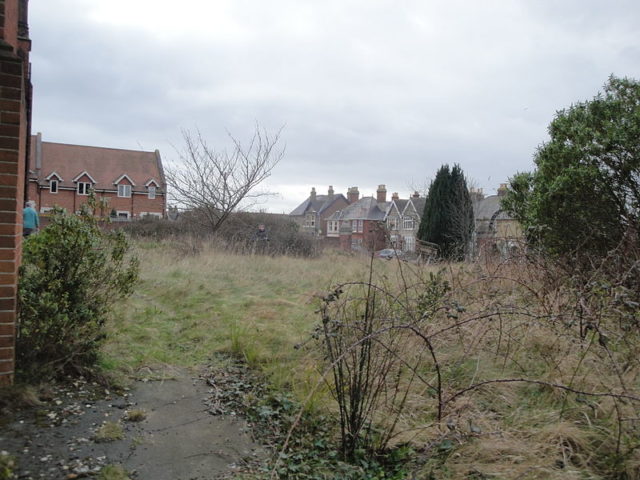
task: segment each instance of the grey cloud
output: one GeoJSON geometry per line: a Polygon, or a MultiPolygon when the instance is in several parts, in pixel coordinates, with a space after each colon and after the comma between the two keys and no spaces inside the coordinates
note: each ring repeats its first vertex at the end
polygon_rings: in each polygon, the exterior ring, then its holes
{"type": "MultiPolygon", "coordinates": [[[[595,1],[485,2],[342,2],[244,1],[228,2],[229,35],[202,26],[189,30],[154,30],[140,17],[140,27],[97,22],[84,16],[90,2],[79,0],[50,0],[31,4],[32,59],[35,90],[34,127],[51,140],[132,148],[160,148],[165,158],[176,158],[170,143],[180,144],[180,128],[200,128],[214,145],[228,145],[225,129],[242,138],[249,135],[256,121],[273,132],[285,124],[286,158],[271,178],[276,184],[391,184],[398,189],[431,176],[442,162],[458,163],[486,189],[494,188],[516,171],[530,169],[536,146],[545,139],[546,127],[557,109],[594,96],[610,74],[640,76],[640,51],[636,45],[640,6],[628,1],[607,5],[595,1]]],[[[288,199],[292,205],[301,199],[288,199]]]]}

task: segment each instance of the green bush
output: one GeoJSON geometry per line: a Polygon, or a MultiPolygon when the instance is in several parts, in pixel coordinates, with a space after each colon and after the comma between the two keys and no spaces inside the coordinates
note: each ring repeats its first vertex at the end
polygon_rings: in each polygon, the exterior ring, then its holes
{"type": "Polygon", "coordinates": [[[123,232],[107,232],[100,229],[99,220],[90,214],[91,198],[88,204],[79,215],[70,215],[61,210],[54,211],[50,218],[50,224],[40,233],[27,238],[23,245],[23,256],[19,282],[19,320],[16,346],[17,374],[32,380],[52,375],[80,373],[95,364],[100,345],[105,336],[103,326],[113,304],[131,293],[138,276],[138,260],[127,255],[129,247],[123,232]]]}

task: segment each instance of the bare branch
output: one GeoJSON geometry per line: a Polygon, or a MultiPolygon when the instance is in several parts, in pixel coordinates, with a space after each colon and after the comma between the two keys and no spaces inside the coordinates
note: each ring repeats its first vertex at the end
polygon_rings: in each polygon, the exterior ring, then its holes
{"type": "Polygon", "coordinates": [[[272,171],[284,155],[284,148],[278,148],[282,128],[273,136],[256,124],[254,134],[246,146],[230,134],[228,134],[233,146],[231,151],[224,150],[218,151],[210,147],[199,130],[194,132],[183,130],[184,149],[178,152],[180,163],[179,167],[167,168],[166,175],[173,199],[183,208],[192,212],[195,220],[209,228],[212,233],[218,230],[232,212],[239,210],[247,199],[252,199],[253,205],[258,198],[268,196],[268,193],[253,191],[256,187],[270,176],[272,171]]]}

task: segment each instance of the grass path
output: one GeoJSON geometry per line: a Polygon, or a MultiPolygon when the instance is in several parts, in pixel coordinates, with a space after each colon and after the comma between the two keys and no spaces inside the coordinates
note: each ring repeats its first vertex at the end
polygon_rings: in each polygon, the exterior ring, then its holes
{"type": "Polygon", "coordinates": [[[334,254],[317,259],[234,255],[208,248],[199,255],[179,258],[170,247],[163,245],[142,245],[137,248],[141,263],[141,282],[135,293],[118,308],[109,326],[110,336],[105,347],[104,366],[112,370],[135,371],[145,366],[155,366],[165,364],[189,367],[205,363],[213,352],[225,351],[244,356],[250,365],[258,366],[267,373],[275,384],[289,383],[294,371],[303,384],[311,379],[314,366],[312,361],[293,348],[296,344],[308,339],[317,320],[316,310],[318,299],[337,282],[361,277],[366,273],[367,259],[334,254]]]}

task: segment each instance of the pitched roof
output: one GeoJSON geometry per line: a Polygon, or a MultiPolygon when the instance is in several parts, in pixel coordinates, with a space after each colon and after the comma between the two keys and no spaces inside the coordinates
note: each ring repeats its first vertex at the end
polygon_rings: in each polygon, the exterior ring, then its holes
{"type": "Polygon", "coordinates": [[[423,214],[426,202],[426,197],[420,197],[416,198],[412,197],[413,198],[409,199],[409,203],[412,204],[417,214],[420,218],[423,214]]]}
{"type": "Polygon", "coordinates": [[[502,211],[501,202],[501,196],[497,195],[492,195],[478,201],[475,205],[474,217],[476,221],[489,220],[498,212],[500,212],[497,217],[499,219],[509,219],[511,218],[506,212],[502,211]]]}
{"type": "Polygon", "coordinates": [[[349,205],[342,210],[334,212],[328,219],[331,220],[384,220],[387,212],[391,206],[391,202],[377,202],[376,198],[372,197],[364,197],[359,200],[349,205]]]}
{"type": "Polygon", "coordinates": [[[399,199],[395,200],[392,200],[392,204],[395,204],[396,207],[399,215],[403,215],[402,214],[409,200],[405,199],[399,199]]]}
{"type": "Polygon", "coordinates": [[[314,211],[319,214],[320,214],[330,206],[338,199],[341,198],[346,201],[346,198],[341,194],[334,194],[333,197],[326,195],[316,195],[314,201],[309,197],[291,212],[289,215],[296,216],[300,216],[305,214],[309,211],[314,211]]]}
{"type": "Polygon", "coordinates": [[[163,191],[165,187],[165,182],[160,155],[158,151],[153,152],[64,144],[49,142],[41,142],[41,149],[36,149],[37,136],[33,135],[30,153],[30,169],[33,173],[31,178],[36,178],[39,183],[45,183],[48,176],[55,172],[61,180],[59,187],[75,187],[77,182],[83,174],[88,175],[95,183],[93,187],[97,190],[114,190],[117,182],[126,178],[134,185],[132,188],[134,192],[147,192],[146,184],[152,180],[156,181],[163,191]],[[36,166],[36,156],[39,150],[41,157],[41,167],[38,172],[36,166]]]}

